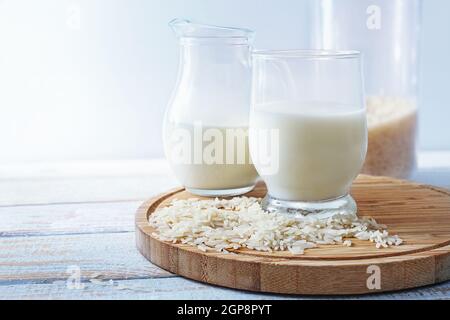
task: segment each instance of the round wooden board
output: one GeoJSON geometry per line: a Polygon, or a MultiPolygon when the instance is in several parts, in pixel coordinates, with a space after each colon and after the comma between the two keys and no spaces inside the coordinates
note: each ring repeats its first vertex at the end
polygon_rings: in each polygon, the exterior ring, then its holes
{"type": "MultiPolygon", "coordinates": [[[[215,252],[203,252],[191,246],[160,241],[150,235],[155,231],[148,223],[148,217],[159,207],[167,205],[173,199],[185,199],[193,196],[181,188],[176,189],[149,200],[140,207],[136,215],[136,240],[139,251],[151,262],[169,271],[188,278],[212,284],[233,288],[272,293],[328,295],[373,293],[405,289],[437,283],[450,279],[450,191],[429,186],[383,177],[373,177],[360,175],[352,187],[352,194],[357,202],[360,216],[372,216],[380,223],[386,224],[391,234],[397,234],[406,242],[401,246],[382,249],[376,249],[373,243],[354,240],[352,248],[339,245],[324,245],[306,251],[304,255],[293,255],[288,252],[267,253],[250,250],[238,250],[236,254],[226,254],[215,252]]],[[[261,182],[248,196],[263,197],[267,191],[261,182]]]]}

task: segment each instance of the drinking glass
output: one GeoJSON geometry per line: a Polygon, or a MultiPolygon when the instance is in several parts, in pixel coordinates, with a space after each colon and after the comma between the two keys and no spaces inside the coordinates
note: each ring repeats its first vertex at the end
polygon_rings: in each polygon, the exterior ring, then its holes
{"type": "Polygon", "coordinates": [[[251,157],[259,174],[267,185],[268,192],[262,203],[264,210],[315,216],[321,219],[337,214],[356,214],[357,210],[356,204],[349,192],[352,182],[361,170],[367,150],[367,126],[360,53],[355,51],[313,51],[309,50],[263,51],[252,53],[252,101],[249,125],[249,144],[251,157]]]}

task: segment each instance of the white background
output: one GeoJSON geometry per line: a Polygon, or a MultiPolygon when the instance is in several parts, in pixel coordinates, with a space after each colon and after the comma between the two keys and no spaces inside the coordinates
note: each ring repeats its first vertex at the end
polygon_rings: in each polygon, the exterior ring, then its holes
{"type": "MultiPolygon", "coordinates": [[[[166,24],[174,17],[184,17],[202,22],[222,25],[248,27],[257,31],[255,46],[259,48],[304,48],[309,41],[307,0],[78,0],[0,0],[0,163],[58,160],[142,158],[162,156],[161,131],[162,116],[176,77],[177,65],[177,43],[166,24]]],[[[450,18],[450,0],[425,0],[424,5],[424,25],[422,47],[422,97],[419,146],[421,150],[450,149],[450,18]]]]}

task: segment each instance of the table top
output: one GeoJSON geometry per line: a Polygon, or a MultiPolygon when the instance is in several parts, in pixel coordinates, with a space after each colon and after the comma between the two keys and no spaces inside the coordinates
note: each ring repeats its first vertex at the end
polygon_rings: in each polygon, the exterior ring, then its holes
{"type": "MultiPolygon", "coordinates": [[[[134,215],[139,205],[146,199],[178,185],[164,159],[128,160],[0,165],[0,299],[272,299],[302,299],[321,298],[332,299],[336,297],[321,297],[262,294],[222,288],[185,279],[153,265],[142,257],[135,248],[134,229],[134,215]]],[[[450,152],[424,152],[419,154],[419,168],[412,180],[450,189],[450,152]]],[[[352,299],[450,299],[450,281],[437,285],[394,293],[338,297],[352,299]]]]}

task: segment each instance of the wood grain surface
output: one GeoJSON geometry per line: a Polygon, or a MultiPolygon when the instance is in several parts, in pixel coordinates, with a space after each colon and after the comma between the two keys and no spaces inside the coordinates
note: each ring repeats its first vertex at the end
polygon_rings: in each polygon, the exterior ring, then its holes
{"type": "MultiPolygon", "coordinates": [[[[211,251],[206,253],[187,245],[175,244],[159,241],[150,235],[155,231],[148,223],[148,216],[159,207],[166,205],[174,198],[182,199],[193,197],[183,189],[176,189],[143,203],[136,215],[136,241],[139,251],[151,262],[169,271],[191,279],[222,286],[254,291],[293,294],[328,295],[359,294],[400,290],[433,284],[450,279],[450,191],[433,187],[382,177],[360,176],[353,185],[352,193],[358,204],[359,216],[372,216],[380,223],[386,224],[391,232],[397,234],[405,240],[405,245],[383,249],[376,249],[372,242],[354,241],[354,246],[328,245],[309,250],[303,255],[293,255],[287,252],[266,253],[249,250],[239,250],[234,254],[224,254],[211,251]],[[381,274],[381,287],[368,285],[369,278],[374,275],[374,268],[381,274]]],[[[248,195],[259,197],[263,197],[266,191],[264,184],[260,184],[248,195]]]]}

